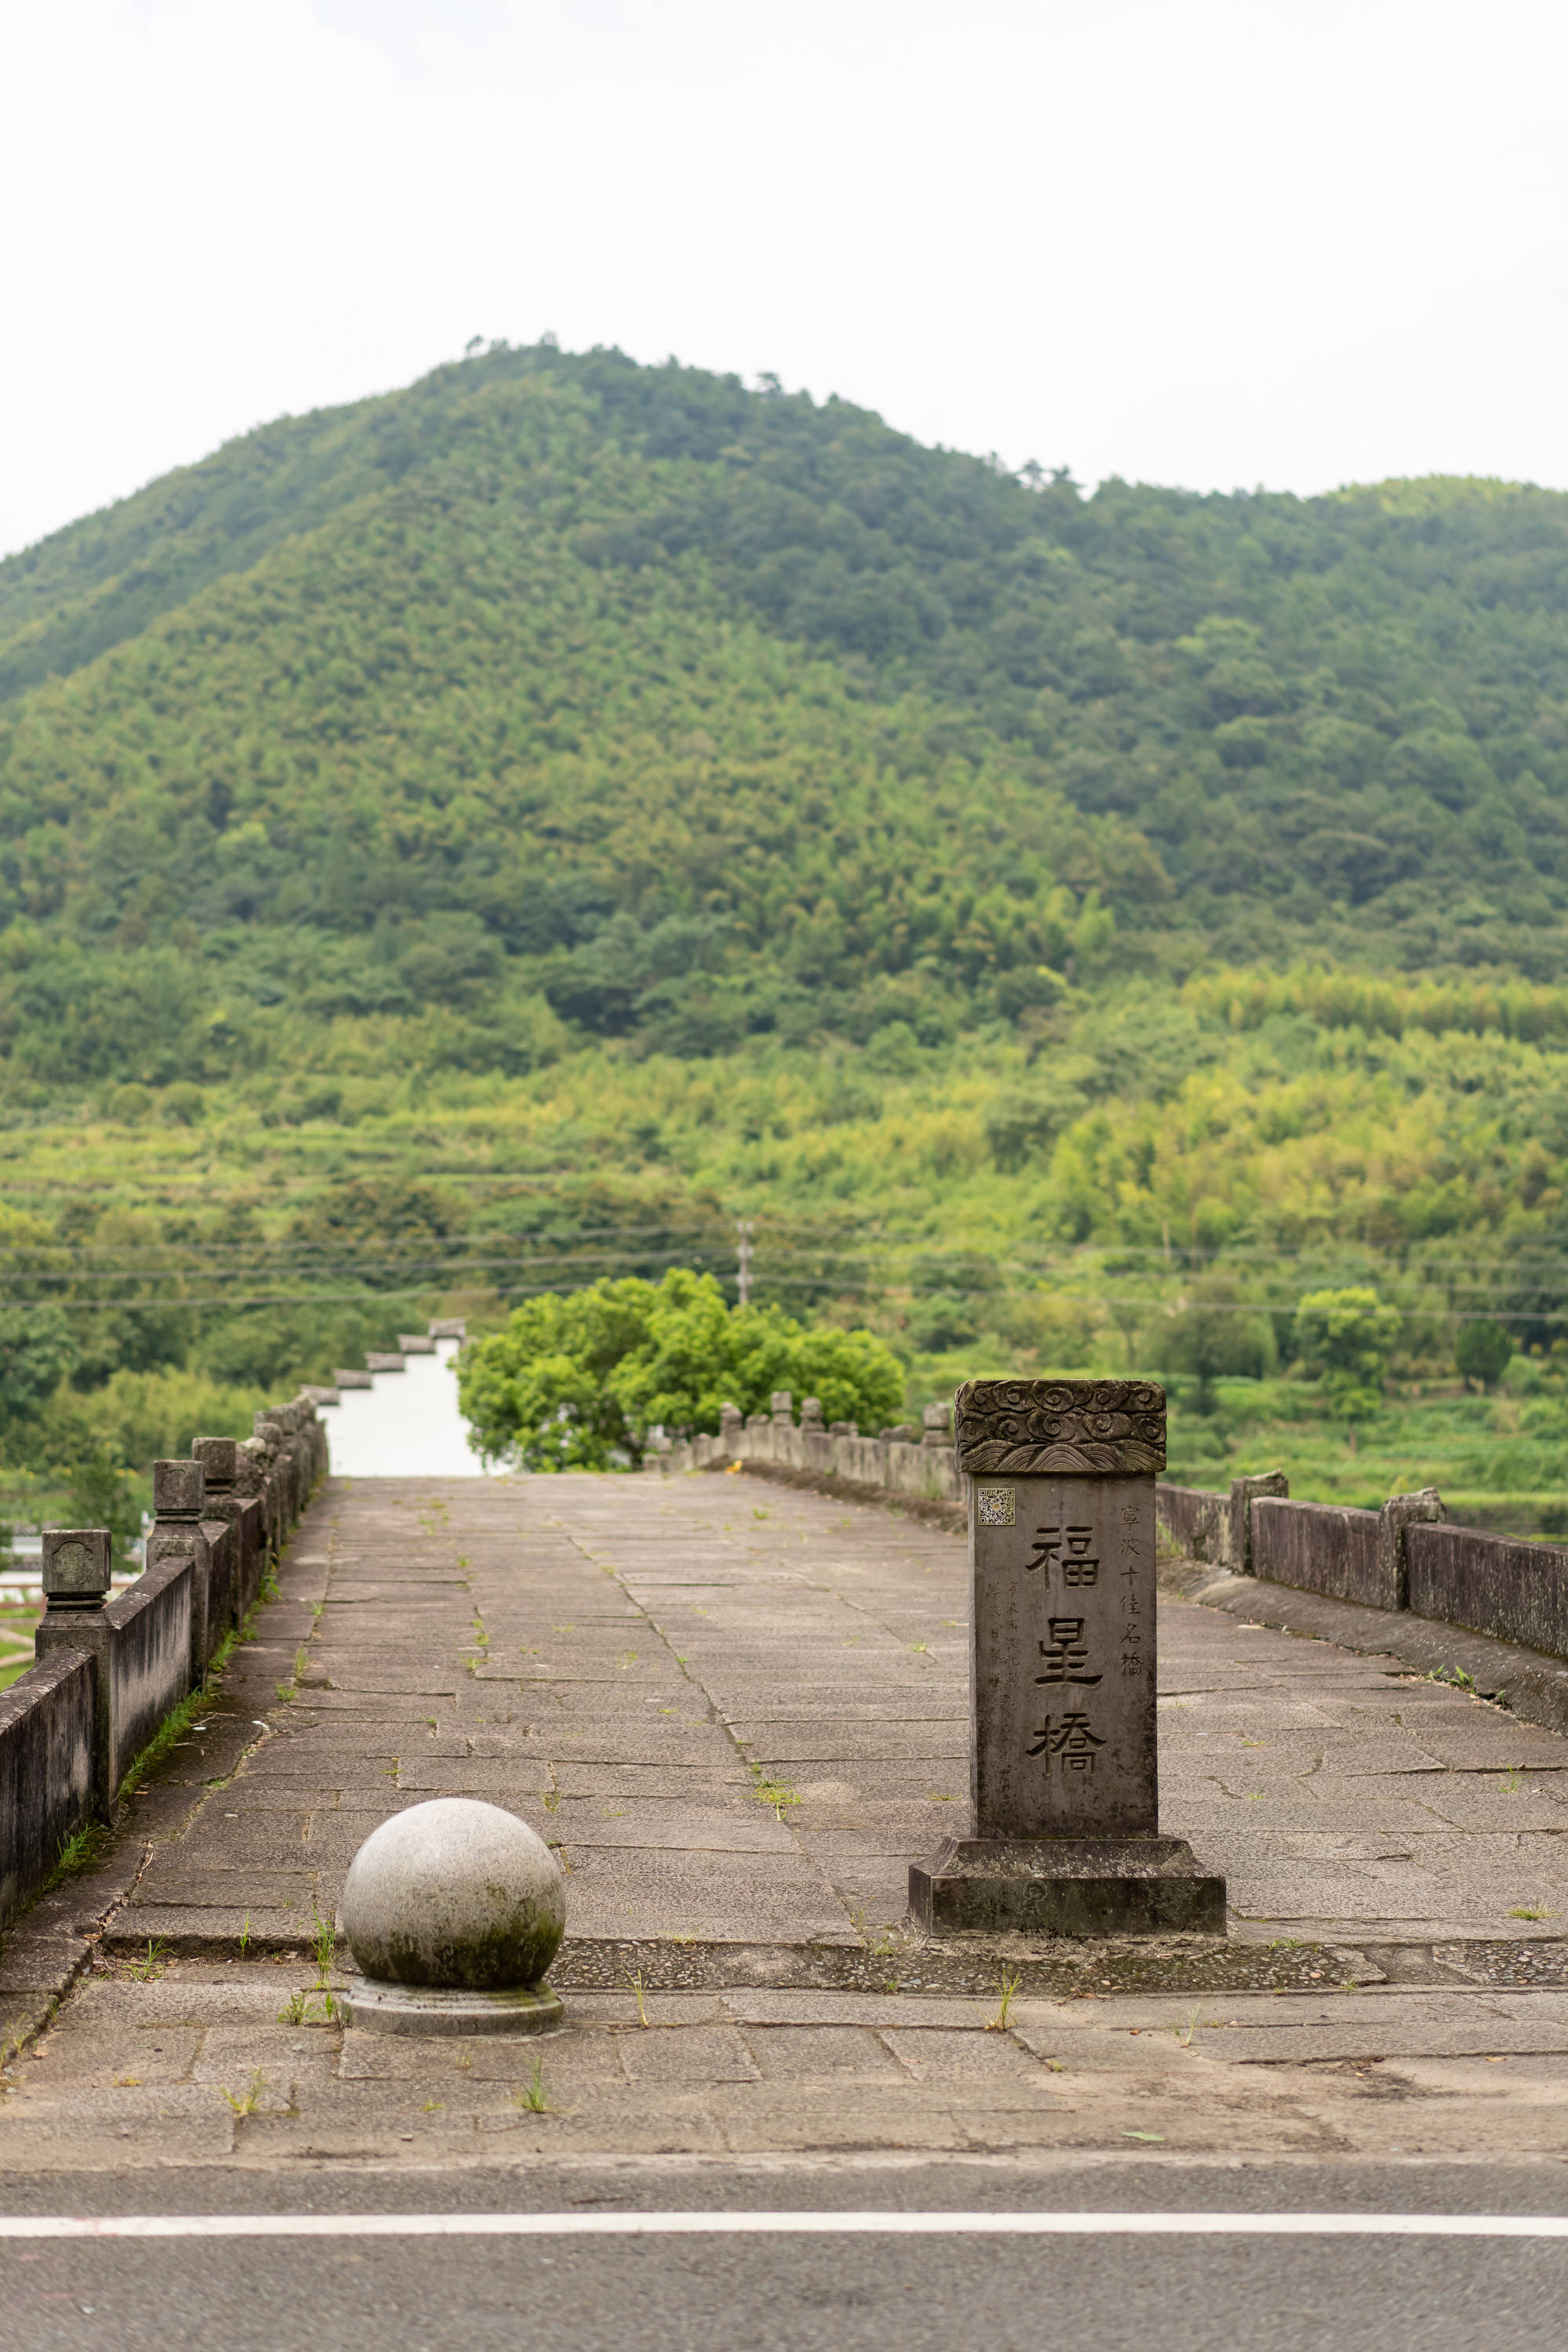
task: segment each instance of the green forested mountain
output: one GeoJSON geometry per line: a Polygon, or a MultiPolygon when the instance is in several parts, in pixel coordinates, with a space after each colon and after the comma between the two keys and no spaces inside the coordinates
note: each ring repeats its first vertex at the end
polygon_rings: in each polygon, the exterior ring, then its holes
{"type": "Polygon", "coordinates": [[[574,1027],[701,1055],[753,1032],[868,1034],[901,1014],[929,1035],[1049,994],[1037,969],[1096,957],[1155,971],[1310,950],[1384,969],[1498,967],[1555,978],[1568,943],[1568,498],[1498,484],[1425,482],[1321,498],[1200,498],[1111,483],[1094,495],[917,445],[844,404],[745,391],[733,380],[545,349],[495,352],[356,408],[265,428],[0,568],[0,887],[11,931],[5,1025],[16,1066],[44,1080],[211,1076],[214,1050],[265,1054],[269,1004],[329,1014],[461,1010],[428,1050],[471,1064],[526,1067],[542,1000],[574,1027]]]}
{"type": "Polygon", "coordinates": [[[268,426],[0,565],[0,1068],[13,1292],[27,1340],[0,1406],[25,1453],[56,1379],[89,1399],[133,1379],[254,1383],[372,1339],[437,1298],[483,1315],[540,1282],[718,1256],[734,1213],[771,1217],[778,1297],[843,1299],[896,1339],[915,1389],[974,1363],[1191,1356],[1200,1268],[1231,1370],[1289,1360],[1291,1302],[1309,1274],[1402,1284],[1409,1360],[1447,1361],[1455,1313],[1515,1311],[1550,1346],[1568,1279],[1568,497],[1494,481],[1408,481],[1306,499],[1073,483],[920,446],[848,404],[549,346],[492,350],[390,396],[268,426]]]}

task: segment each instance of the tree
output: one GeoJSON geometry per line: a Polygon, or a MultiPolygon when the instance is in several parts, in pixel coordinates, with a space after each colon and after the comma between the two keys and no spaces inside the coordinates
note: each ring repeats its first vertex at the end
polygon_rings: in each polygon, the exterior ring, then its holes
{"type": "Polygon", "coordinates": [[[0,1429],[13,1420],[24,1420],[37,1412],[64,1379],[75,1370],[81,1354],[68,1316],[57,1305],[37,1304],[0,1310],[0,1429]]]}
{"type": "Polygon", "coordinates": [[[1327,1289],[1302,1296],[1296,1311],[1295,1332],[1298,1353],[1306,1368],[1320,1374],[1336,1415],[1349,1421],[1368,1415],[1379,1405],[1390,1356],[1402,1322],[1397,1309],[1383,1305],[1371,1286],[1354,1286],[1335,1290],[1327,1289]]]}
{"type": "Polygon", "coordinates": [[[1157,1331],[1160,1369],[1186,1373],[1195,1378],[1194,1409],[1205,1415],[1215,1408],[1213,1382],[1216,1377],[1261,1377],[1274,1368],[1276,1354],[1273,1331],[1267,1316],[1252,1307],[1237,1281],[1222,1273],[1213,1273],[1194,1280],[1157,1331]]]}
{"type": "Polygon", "coordinates": [[[116,1558],[127,1558],[142,1529],[142,1517],[125,1465],[102,1438],[97,1438],[68,1465],[69,1524],[79,1527],[107,1528],[110,1532],[112,1552],[116,1558]]]}
{"type": "Polygon", "coordinates": [[[655,1286],[636,1277],[601,1281],[581,1291],[534,1298],[514,1311],[504,1329],[467,1348],[459,1365],[459,1402],[483,1455],[536,1471],[605,1470],[633,1465],[652,1427],[718,1433],[721,1403],[731,1401],[744,1412],[762,1410],[777,1388],[819,1397],[826,1418],[884,1422],[902,1407],[903,1377],[891,1352],[868,1331],[803,1326],[774,1307],[729,1307],[713,1276],[673,1268],[655,1286]]]}
{"type": "Polygon", "coordinates": [[[1514,1351],[1514,1337],[1502,1326],[1489,1318],[1461,1323],[1455,1346],[1456,1369],[1466,1381],[1478,1381],[1484,1390],[1490,1390],[1507,1369],[1514,1351]]]}

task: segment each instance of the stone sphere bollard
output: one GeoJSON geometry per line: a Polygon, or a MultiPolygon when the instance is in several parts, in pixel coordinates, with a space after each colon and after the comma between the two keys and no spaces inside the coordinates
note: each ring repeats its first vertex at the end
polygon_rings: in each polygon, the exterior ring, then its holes
{"type": "Polygon", "coordinates": [[[348,1871],[341,1905],[342,1927],[361,1975],[341,2000],[345,2021],[356,2027],[403,2033],[525,2033],[559,2023],[563,2004],[543,1979],[565,1932],[565,1888],[560,1865],[543,1841],[520,1819],[498,1807],[474,1799],[445,1798],[420,1803],[384,1822],[360,1847],[348,1871]]]}

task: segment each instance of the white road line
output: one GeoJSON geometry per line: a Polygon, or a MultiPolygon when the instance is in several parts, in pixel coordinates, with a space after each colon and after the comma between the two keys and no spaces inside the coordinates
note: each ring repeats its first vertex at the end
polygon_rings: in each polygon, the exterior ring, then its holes
{"type": "Polygon", "coordinates": [[[245,2237],[638,2236],[709,2234],[916,2235],[1236,2235],[1568,2238],[1568,2216],[1330,2212],[722,2210],[593,2212],[155,2215],[0,2217],[0,2239],[134,2239],[245,2237]]]}

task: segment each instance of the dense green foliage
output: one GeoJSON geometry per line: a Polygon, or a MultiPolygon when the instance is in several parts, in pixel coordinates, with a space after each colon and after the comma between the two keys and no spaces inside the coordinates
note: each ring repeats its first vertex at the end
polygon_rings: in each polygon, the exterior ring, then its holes
{"type": "MultiPolygon", "coordinates": [[[[973,1370],[1148,1367],[1177,1383],[1184,1443],[1233,1459],[1238,1381],[1370,1446],[1377,1378],[1331,1365],[1302,1297],[1368,1287],[1398,1319],[1394,1381],[1450,1378],[1459,1335],[1487,1319],[1546,1352],[1568,1328],[1568,499],[1496,482],[1400,482],[1306,499],[1073,484],[916,445],[863,412],[679,368],[542,348],[492,352],[382,400],[268,426],[0,566],[0,1439],[13,1516],[247,1417],[268,1391],[350,1361],[437,1310],[496,1328],[521,1300],[685,1266],[729,1276],[735,1214],[756,1216],[762,1298],[874,1330],[895,1350],[910,1409],[973,1370]]],[[[700,1424],[717,1398],[673,1380],[615,1402],[612,1451],[655,1421],[700,1424]]],[[[1525,1483],[1568,1483],[1544,1437],[1525,1483]]]]}
{"type": "Polygon", "coordinates": [[[748,1412],[765,1410],[776,1390],[817,1396],[826,1417],[884,1427],[902,1405],[903,1375],[891,1352],[868,1331],[803,1326],[775,1307],[730,1307],[713,1277],[673,1268],[656,1286],[636,1278],[602,1281],[579,1291],[536,1299],[513,1311],[503,1329],[472,1344],[462,1356],[459,1376],[460,1406],[486,1458],[537,1471],[638,1466],[648,1432],[718,1433],[725,1401],[748,1412]]]}

